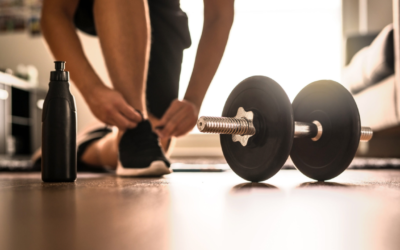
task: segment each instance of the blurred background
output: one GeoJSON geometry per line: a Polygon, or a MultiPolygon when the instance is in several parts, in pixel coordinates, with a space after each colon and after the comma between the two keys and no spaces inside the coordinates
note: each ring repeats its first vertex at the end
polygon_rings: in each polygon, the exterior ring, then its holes
{"type": "MultiPolygon", "coordinates": [[[[385,27],[393,22],[394,0],[303,0],[235,0],[235,18],[225,54],[204,101],[199,115],[219,116],[230,92],[241,80],[253,75],[264,75],[272,78],[283,86],[291,101],[305,85],[317,80],[329,79],[341,82],[350,82],[343,78],[343,73],[357,51],[370,44],[385,27]],[[368,37],[355,42],[360,48],[349,51],[348,40],[355,37],[368,37]]],[[[27,115],[19,115],[12,111],[5,111],[4,116],[12,116],[3,126],[6,132],[0,134],[0,152],[17,152],[18,137],[19,129],[31,139],[20,143],[31,144],[24,152],[31,152],[40,146],[40,125],[41,101],[47,90],[50,72],[53,68],[53,59],[40,32],[40,20],[41,0],[0,0],[0,68],[3,72],[0,78],[0,82],[6,85],[1,88],[7,92],[8,81],[13,86],[14,100],[20,100],[24,97],[18,95],[19,88],[24,89],[31,94],[29,103],[30,107],[27,115]],[[24,131],[17,126],[29,126],[24,131]]],[[[181,7],[189,15],[189,24],[193,45],[184,52],[180,86],[180,98],[184,95],[192,70],[198,43],[201,34],[203,21],[203,0],[181,0],[181,7]]],[[[178,140],[175,156],[196,155],[215,156],[222,155],[217,135],[199,135],[196,127],[191,134],[178,140]]],[[[106,84],[111,85],[97,38],[78,32],[87,57],[106,84]]],[[[78,132],[95,121],[78,90],[72,84],[71,89],[76,99],[78,111],[78,132]]],[[[395,127],[398,123],[396,112],[393,119],[374,123],[374,115],[370,115],[373,119],[365,118],[362,110],[371,110],[370,107],[360,107],[364,124],[372,126],[376,131],[395,127]]],[[[374,95],[370,94],[355,100],[360,104],[374,95]]],[[[382,113],[386,107],[375,107],[375,113],[382,113]]],[[[393,83],[388,91],[396,92],[393,83]]],[[[397,103],[391,103],[390,107],[395,110],[397,103]]],[[[351,90],[350,83],[344,85],[351,90]]],[[[361,93],[358,89],[354,94],[361,93]]]]}

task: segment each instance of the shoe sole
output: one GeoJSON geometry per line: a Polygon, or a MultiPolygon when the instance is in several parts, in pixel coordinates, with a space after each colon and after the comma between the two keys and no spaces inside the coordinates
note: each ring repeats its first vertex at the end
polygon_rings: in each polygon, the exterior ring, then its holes
{"type": "Polygon", "coordinates": [[[119,176],[129,176],[133,177],[142,176],[160,176],[172,173],[171,169],[167,167],[164,161],[156,161],[152,162],[150,166],[146,168],[140,168],[134,169],[128,168],[124,168],[120,162],[119,160],[117,168],[116,173],[119,176]]]}

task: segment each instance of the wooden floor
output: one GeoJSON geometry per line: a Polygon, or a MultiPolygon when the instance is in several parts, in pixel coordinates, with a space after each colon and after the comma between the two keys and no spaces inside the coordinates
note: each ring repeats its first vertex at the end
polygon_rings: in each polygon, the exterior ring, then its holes
{"type": "Polygon", "coordinates": [[[257,184],[246,183],[232,172],[218,173],[177,173],[161,178],[119,178],[109,174],[80,174],[76,183],[41,183],[40,174],[0,173],[0,249],[8,250],[19,249],[116,249],[171,249],[175,250],[220,249],[400,249],[400,170],[349,170],[331,182],[315,183],[294,170],[283,170],[265,183],[257,184]]]}

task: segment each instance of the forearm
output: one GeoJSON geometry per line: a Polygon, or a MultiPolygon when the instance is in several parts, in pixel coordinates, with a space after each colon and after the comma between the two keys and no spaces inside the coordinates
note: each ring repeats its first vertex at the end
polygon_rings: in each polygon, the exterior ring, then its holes
{"type": "Polygon", "coordinates": [[[184,99],[189,101],[196,105],[200,109],[202,102],[209,86],[217,70],[223,55],[228,39],[233,19],[233,15],[227,17],[215,19],[214,21],[204,24],[203,32],[199,43],[194,66],[190,81],[184,99]]]}
{"type": "Polygon", "coordinates": [[[67,61],[66,68],[70,73],[72,80],[83,95],[84,96],[91,91],[95,87],[100,86],[104,86],[102,82],[93,69],[84,54],[82,46],[76,33],[72,18],[72,17],[60,9],[46,10],[46,3],[44,6],[41,24],[44,37],[55,59],[67,61]]]}

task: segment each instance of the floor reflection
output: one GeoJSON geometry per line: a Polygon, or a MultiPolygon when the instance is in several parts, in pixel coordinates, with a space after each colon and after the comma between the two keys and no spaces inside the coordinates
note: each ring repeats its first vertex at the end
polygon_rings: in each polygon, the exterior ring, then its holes
{"type": "Polygon", "coordinates": [[[28,185],[24,184],[28,180],[23,178],[16,178],[18,183],[14,184],[13,190],[4,188],[0,190],[0,225],[7,225],[0,232],[4,237],[0,236],[0,249],[29,249],[32,245],[37,249],[142,249],[169,249],[169,229],[170,199],[168,182],[163,178],[118,178],[108,175],[101,177],[94,175],[89,175],[70,183],[43,183],[38,174],[28,185]]]}
{"type": "Polygon", "coordinates": [[[264,183],[259,183],[248,182],[240,184],[239,184],[235,186],[231,189],[231,192],[235,193],[242,192],[250,192],[250,191],[267,189],[276,190],[280,190],[275,186],[270,184],[264,183]]]}
{"type": "Polygon", "coordinates": [[[297,186],[297,188],[302,188],[319,187],[336,187],[347,188],[351,188],[356,187],[356,185],[350,184],[339,183],[333,182],[318,181],[314,182],[305,182],[297,186]]]}

